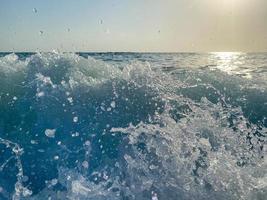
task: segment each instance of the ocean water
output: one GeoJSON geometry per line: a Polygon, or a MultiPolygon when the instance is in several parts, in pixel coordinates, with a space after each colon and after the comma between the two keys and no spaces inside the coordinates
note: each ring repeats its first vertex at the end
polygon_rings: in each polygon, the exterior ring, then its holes
{"type": "Polygon", "coordinates": [[[0,199],[52,200],[56,199],[91,200],[210,200],[239,199],[264,200],[267,194],[267,54],[223,53],[208,53],[204,54],[190,53],[157,54],[153,53],[52,53],[0,53],[0,199]]]}

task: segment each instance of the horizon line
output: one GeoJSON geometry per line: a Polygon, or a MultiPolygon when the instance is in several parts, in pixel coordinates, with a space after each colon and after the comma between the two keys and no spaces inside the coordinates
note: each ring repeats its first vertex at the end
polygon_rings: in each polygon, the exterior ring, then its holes
{"type": "Polygon", "coordinates": [[[55,52],[60,53],[144,53],[151,54],[149,53],[157,54],[155,53],[163,54],[182,53],[220,53],[267,53],[267,51],[168,51],[146,51],[64,51],[53,50],[49,51],[0,51],[0,53],[38,53],[51,53],[55,52]]]}

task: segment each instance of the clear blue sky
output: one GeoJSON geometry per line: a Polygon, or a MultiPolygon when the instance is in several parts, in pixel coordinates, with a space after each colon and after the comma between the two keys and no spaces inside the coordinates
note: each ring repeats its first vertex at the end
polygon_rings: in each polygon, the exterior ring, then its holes
{"type": "Polygon", "coordinates": [[[163,52],[178,51],[267,51],[267,0],[261,0],[93,0],[0,0],[0,51],[49,51],[56,49],[63,51],[159,51],[163,52]]]}

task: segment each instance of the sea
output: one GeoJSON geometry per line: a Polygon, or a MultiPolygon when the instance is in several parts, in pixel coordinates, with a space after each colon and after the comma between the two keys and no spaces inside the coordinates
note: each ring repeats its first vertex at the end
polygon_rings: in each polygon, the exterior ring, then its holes
{"type": "Polygon", "coordinates": [[[235,52],[189,53],[69,53],[55,52],[11,53],[0,53],[0,200],[29,200],[174,200],[266,200],[267,194],[267,53],[241,53],[235,52]]]}

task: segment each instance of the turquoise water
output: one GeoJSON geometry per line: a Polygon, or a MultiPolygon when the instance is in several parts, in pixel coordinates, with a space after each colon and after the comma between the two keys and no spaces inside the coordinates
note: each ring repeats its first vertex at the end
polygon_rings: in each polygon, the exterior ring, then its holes
{"type": "Polygon", "coordinates": [[[175,199],[264,199],[267,194],[267,150],[266,146],[267,124],[267,54],[219,53],[196,54],[192,53],[155,54],[129,53],[54,53],[0,53],[0,199],[119,199],[158,200],[175,199]]]}

